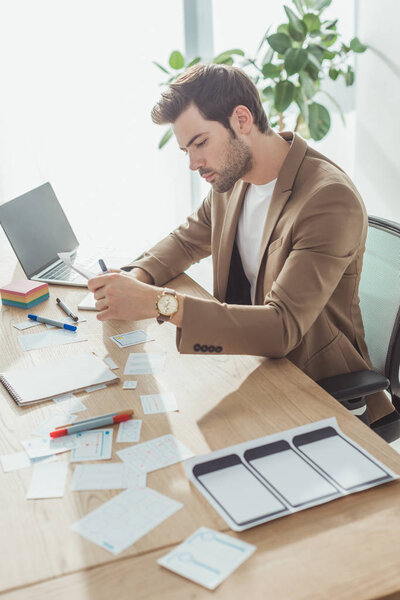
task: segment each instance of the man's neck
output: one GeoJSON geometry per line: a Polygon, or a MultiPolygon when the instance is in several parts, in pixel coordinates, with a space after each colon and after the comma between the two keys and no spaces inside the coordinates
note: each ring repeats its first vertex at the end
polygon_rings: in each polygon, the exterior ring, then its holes
{"type": "Polygon", "coordinates": [[[270,182],[277,178],[284,162],[290,149],[290,144],[283,139],[280,135],[274,132],[267,134],[262,134],[257,131],[251,141],[251,147],[253,158],[253,165],[251,170],[242,178],[245,182],[257,185],[262,185],[270,182]]]}

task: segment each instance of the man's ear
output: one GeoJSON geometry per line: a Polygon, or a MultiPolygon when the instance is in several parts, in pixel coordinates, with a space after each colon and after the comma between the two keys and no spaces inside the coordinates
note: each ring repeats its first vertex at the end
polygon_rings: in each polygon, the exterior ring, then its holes
{"type": "Polygon", "coordinates": [[[236,133],[244,134],[248,134],[250,132],[253,125],[253,117],[250,111],[246,106],[242,105],[237,105],[234,109],[230,118],[230,122],[231,126],[236,133]]]}

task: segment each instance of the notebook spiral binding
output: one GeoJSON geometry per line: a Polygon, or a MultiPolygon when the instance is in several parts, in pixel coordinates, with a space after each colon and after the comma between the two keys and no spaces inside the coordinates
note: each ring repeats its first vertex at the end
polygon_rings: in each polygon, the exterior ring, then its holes
{"type": "Polygon", "coordinates": [[[22,403],[22,399],[13,387],[6,379],[4,376],[0,375],[0,381],[11,396],[17,403],[18,404],[22,403]]]}

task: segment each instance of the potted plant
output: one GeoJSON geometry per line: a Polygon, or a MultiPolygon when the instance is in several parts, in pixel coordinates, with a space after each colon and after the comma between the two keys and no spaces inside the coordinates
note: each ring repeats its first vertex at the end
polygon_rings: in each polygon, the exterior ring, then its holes
{"type": "MultiPolygon", "coordinates": [[[[292,0],[293,7],[283,6],[287,19],[271,31],[270,26],[263,37],[254,56],[248,56],[242,49],[233,49],[225,51],[214,58],[212,62],[219,64],[237,65],[246,71],[257,86],[271,126],[279,131],[283,130],[288,117],[293,117],[294,129],[304,137],[317,141],[325,137],[330,128],[331,121],[328,109],[314,98],[318,95],[326,95],[337,108],[344,122],[343,112],[334,97],[321,88],[321,82],[328,78],[334,81],[343,78],[346,86],[353,86],[355,75],[351,60],[354,53],[363,53],[367,48],[356,36],[348,43],[344,42],[338,30],[338,20],[327,20],[323,14],[326,8],[331,4],[332,0],[292,0]]],[[[180,51],[174,50],[170,56],[167,68],[154,61],[154,63],[169,78],[160,85],[166,85],[173,81],[191,66],[201,61],[201,56],[187,61],[180,51]]],[[[163,147],[173,134],[170,127],[159,142],[159,148],[163,147]]]]}

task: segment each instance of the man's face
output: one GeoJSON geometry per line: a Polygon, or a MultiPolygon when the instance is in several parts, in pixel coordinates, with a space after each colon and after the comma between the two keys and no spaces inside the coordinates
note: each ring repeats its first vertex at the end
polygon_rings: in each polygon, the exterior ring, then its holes
{"type": "Polygon", "coordinates": [[[173,125],[173,130],[180,147],[189,157],[191,170],[198,170],[200,175],[210,183],[215,191],[223,193],[227,191],[252,168],[252,155],[250,149],[246,143],[238,137],[233,137],[232,133],[224,127],[221,123],[204,119],[196,106],[192,104],[180,115],[173,125]]]}

